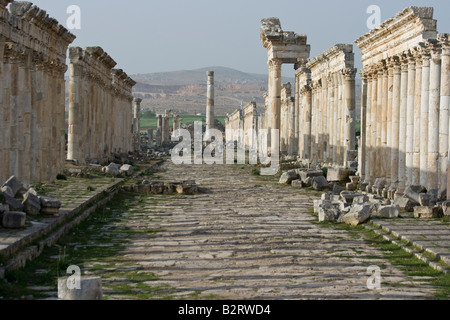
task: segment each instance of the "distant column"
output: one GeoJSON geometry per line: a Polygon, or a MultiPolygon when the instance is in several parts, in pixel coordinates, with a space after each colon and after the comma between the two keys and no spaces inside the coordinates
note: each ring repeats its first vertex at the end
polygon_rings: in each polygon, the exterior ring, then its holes
{"type": "Polygon", "coordinates": [[[355,150],[356,148],[356,143],[355,120],[356,116],[355,111],[356,98],[355,97],[355,81],[356,69],[351,68],[351,69],[344,69],[345,83],[345,110],[346,114],[345,121],[345,139],[344,162],[345,167],[348,161],[348,151],[355,150]]]}
{"type": "Polygon", "coordinates": [[[213,129],[215,128],[214,111],[214,107],[215,103],[214,98],[214,72],[212,71],[208,71],[207,74],[208,78],[207,89],[207,100],[206,121],[206,130],[213,129]]]}

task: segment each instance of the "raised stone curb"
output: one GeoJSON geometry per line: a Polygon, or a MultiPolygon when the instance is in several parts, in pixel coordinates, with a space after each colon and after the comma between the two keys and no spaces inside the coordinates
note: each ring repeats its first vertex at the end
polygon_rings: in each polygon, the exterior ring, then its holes
{"type": "Polygon", "coordinates": [[[45,218],[39,222],[32,222],[32,227],[8,235],[2,242],[0,246],[0,255],[8,258],[14,256],[6,263],[5,270],[13,270],[21,268],[25,266],[26,262],[39,256],[46,246],[50,246],[57,242],[59,238],[84,220],[100,206],[104,204],[111,199],[118,190],[117,186],[121,183],[121,179],[98,188],[88,199],[82,198],[60,211],[60,217],[55,217],[45,218]],[[26,247],[32,242],[42,237],[46,237],[37,245],[26,247]]]}

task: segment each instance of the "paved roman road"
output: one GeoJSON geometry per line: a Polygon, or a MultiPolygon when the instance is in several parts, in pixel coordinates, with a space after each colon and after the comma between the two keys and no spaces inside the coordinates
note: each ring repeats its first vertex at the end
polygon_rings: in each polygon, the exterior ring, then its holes
{"type": "MultiPolygon", "coordinates": [[[[405,275],[383,258],[383,254],[360,239],[351,238],[346,231],[328,228],[312,223],[316,218],[311,215],[311,206],[315,196],[301,190],[277,185],[250,174],[240,166],[175,166],[169,161],[164,164],[165,172],[158,174],[163,181],[194,180],[208,192],[192,196],[175,197],[167,196],[149,196],[144,209],[138,216],[129,215],[128,225],[133,228],[164,229],[152,237],[144,236],[135,238],[123,253],[123,258],[146,272],[154,273],[159,280],[145,283],[161,292],[156,297],[188,298],[245,299],[422,299],[433,296],[433,289],[414,278],[405,275]],[[367,285],[367,268],[372,265],[383,266],[381,272],[383,284],[381,290],[368,290],[367,285]]],[[[108,290],[108,279],[104,279],[105,294],[110,299],[126,298],[108,290]]]]}

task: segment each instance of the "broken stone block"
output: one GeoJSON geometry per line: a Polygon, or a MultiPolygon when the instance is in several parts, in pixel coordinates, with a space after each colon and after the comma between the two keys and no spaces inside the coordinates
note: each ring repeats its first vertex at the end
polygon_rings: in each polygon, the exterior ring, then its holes
{"type": "Polygon", "coordinates": [[[13,193],[12,197],[15,197],[20,190],[24,189],[23,183],[17,178],[15,176],[11,176],[2,186],[2,188],[6,186],[7,187],[11,188],[12,193],[13,193]]]}
{"type": "Polygon", "coordinates": [[[420,194],[419,195],[419,204],[422,206],[431,206],[429,207],[435,206],[438,200],[437,198],[434,194],[430,193],[422,193],[420,194]]]}
{"type": "Polygon", "coordinates": [[[21,212],[23,211],[23,207],[22,202],[6,194],[4,194],[5,200],[5,204],[8,205],[11,211],[21,212]]]}
{"type": "Polygon", "coordinates": [[[352,183],[357,185],[358,183],[359,185],[360,179],[360,177],[358,176],[351,176],[349,177],[351,182],[352,183]]]}
{"type": "Polygon", "coordinates": [[[329,221],[330,222],[337,222],[341,213],[340,212],[339,208],[334,204],[324,204],[319,208],[318,212],[319,216],[319,222],[329,221]]]}
{"type": "Polygon", "coordinates": [[[154,194],[163,194],[165,189],[164,183],[156,182],[155,182],[151,184],[151,193],[154,194]]]}
{"type": "Polygon", "coordinates": [[[3,186],[0,190],[0,192],[13,198],[15,197],[15,194],[14,194],[12,189],[8,186],[3,186]]]}
{"type": "Polygon", "coordinates": [[[54,200],[50,198],[46,197],[39,197],[41,202],[41,213],[45,215],[59,216],[59,210],[60,209],[62,205],[60,201],[54,200]]]}
{"type": "Polygon", "coordinates": [[[79,281],[79,288],[80,289],[76,288],[76,283],[70,282],[72,279],[68,277],[58,278],[58,299],[62,300],[83,301],[98,301],[103,299],[102,282],[101,278],[95,277],[80,276],[79,281]]]}
{"type": "Polygon", "coordinates": [[[314,213],[318,214],[319,212],[320,207],[327,204],[331,204],[332,203],[328,200],[314,200],[314,213]]]}
{"type": "Polygon", "coordinates": [[[321,196],[321,200],[325,200],[330,201],[331,199],[331,195],[333,195],[329,192],[327,193],[323,193],[321,196]]]}
{"type": "Polygon", "coordinates": [[[324,176],[324,174],[322,170],[309,170],[307,171],[301,171],[300,173],[300,177],[302,181],[306,183],[307,178],[310,178],[324,176]]]}
{"type": "Polygon", "coordinates": [[[343,202],[348,204],[352,204],[355,198],[360,196],[360,194],[348,191],[342,191],[340,195],[343,202]]]}
{"type": "Polygon", "coordinates": [[[358,185],[353,183],[347,183],[346,186],[346,190],[349,191],[356,191],[358,189],[358,185]]]}
{"type": "Polygon", "coordinates": [[[413,200],[418,203],[420,203],[420,194],[423,193],[427,193],[427,189],[424,187],[420,185],[415,185],[417,186],[412,185],[412,186],[407,187],[404,193],[404,196],[408,197],[409,199],[413,200]]]}
{"type": "Polygon", "coordinates": [[[24,196],[24,199],[22,203],[24,207],[24,211],[28,214],[33,216],[37,216],[40,212],[41,208],[41,202],[39,198],[39,197],[28,191],[24,196]]]}
{"type": "Polygon", "coordinates": [[[313,180],[312,185],[313,189],[318,191],[322,191],[330,187],[328,182],[327,179],[323,176],[317,176],[311,179],[313,180]]]}
{"type": "Polygon", "coordinates": [[[336,195],[340,195],[342,191],[345,191],[345,188],[342,187],[337,184],[333,184],[331,188],[331,192],[336,195]]]}
{"type": "Polygon", "coordinates": [[[11,212],[7,212],[3,213],[3,216],[2,221],[3,227],[11,229],[17,229],[22,228],[25,226],[26,218],[26,214],[23,212],[19,212],[9,211],[11,212]]]}
{"type": "Polygon", "coordinates": [[[118,165],[114,163],[110,163],[107,167],[103,167],[102,170],[102,172],[110,175],[115,176],[119,175],[120,171],[119,172],[119,167],[118,165]]]}
{"type": "Polygon", "coordinates": [[[137,185],[135,188],[136,192],[142,194],[147,194],[151,192],[151,185],[145,184],[140,184],[142,185],[137,185]]]}
{"type": "Polygon", "coordinates": [[[377,211],[374,215],[378,217],[385,218],[398,218],[400,213],[400,207],[396,205],[392,205],[388,206],[380,206],[377,211]]]}
{"type": "Polygon", "coordinates": [[[294,171],[293,170],[283,173],[279,181],[279,184],[287,184],[287,185],[291,184],[291,182],[298,179],[299,177],[297,173],[294,171]]]}
{"type": "Polygon", "coordinates": [[[305,179],[307,180],[302,180],[303,183],[305,187],[312,187],[313,182],[313,178],[309,177],[307,178],[305,179]]]}
{"type": "Polygon", "coordinates": [[[303,185],[302,181],[298,179],[299,180],[296,180],[292,181],[291,185],[294,187],[301,188],[303,187],[303,185]]]}
{"type": "Polygon", "coordinates": [[[177,185],[177,193],[180,194],[186,194],[191,195],[197,192],[198,190],[198,188],[195,182],[184,182],[184,183],[177,185]]]}
{"type": "Polygon", "coordinates": [[[354,197],[353,202],[353,204],[363,204],[368,202],[369,201],[369,197],[366,195],[359,194],[358,196],[354,197]]]}
{"type": "Polygon", "coordinates": [[[370,206],[368,205],[354,205],[351,209],[349,213],[343,216],[343,221],[347,224],[352,226],[356,226],[365,222],[370,219],[370,206]]]}
{"type": "Polygon", "coordinates": [[[348,169],[338,168],[328,168],[327,180],[330,182],[341,182],[346,181],[349,177],[351,175],[355,173],[355,172],[348,169]]]}
{"type": "Polygon", "coordinates": [[[439,207],[423,207],[419,206],[414,208],[414,214],[415,218],[428,219],[435,218],[439,218],[441,217],[441,213],[439,209],[439,207]]]}
{"type": "MultiPolygon", "coordinates": [[[[441,205],[442,211],[445,216],[450,216],[450,200],[448,201],[442,202],[441,205]]],[[[0,207],[0,213],[1,211],[1,205],[0,207]]]]}
{"type": "Polygon", "coordinates": [[[134,172],[133,167],[131,166],[132,165],[126,164],[122,166],[121,165],[119,172],[120,170],[120,174],[125,174],[127,176],[132,176],[134,172]]]}

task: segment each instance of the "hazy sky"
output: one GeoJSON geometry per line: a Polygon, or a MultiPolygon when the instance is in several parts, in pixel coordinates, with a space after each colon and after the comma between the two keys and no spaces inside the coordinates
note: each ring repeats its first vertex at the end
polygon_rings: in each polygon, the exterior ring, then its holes
{"type": "MultiPolygon", "coordinates": [[[[211,66],[223,66],[253,73],[267,73],[267,52],[262,46],[260,38],[260,22],[262,18],[273,17],[280,18],[283,30],[308,35],[308,42],[312,48],[311,57],[315,56],[337,43],[351,43],[369,31],[366,23],[370,15],[365,12],[370,5],[378,5],[381,9],[381,22],[389,19],[408,6],[431,6],[435,7],[434,16],[438,21],[438,31],[442,33],[450,33],[450,0],[384,0],[380,1],[370,0],[232,0],[125,0],[35,0],[34,3],[65,25],[69,16],[66,12],[69,5],[78,5],[81,10],[81,30],[71,30],[77,37],[73,45],[83,47],[97,45],[103,47],[118,63],[117,67],[130,74],[196,69],[211,66]]],[[[293,76],[292,65],[285,65],[283,69],[284,76],[293,76]]],[[[360,65],[360,50],[354,45],[358,69],[360,65]]]]}

